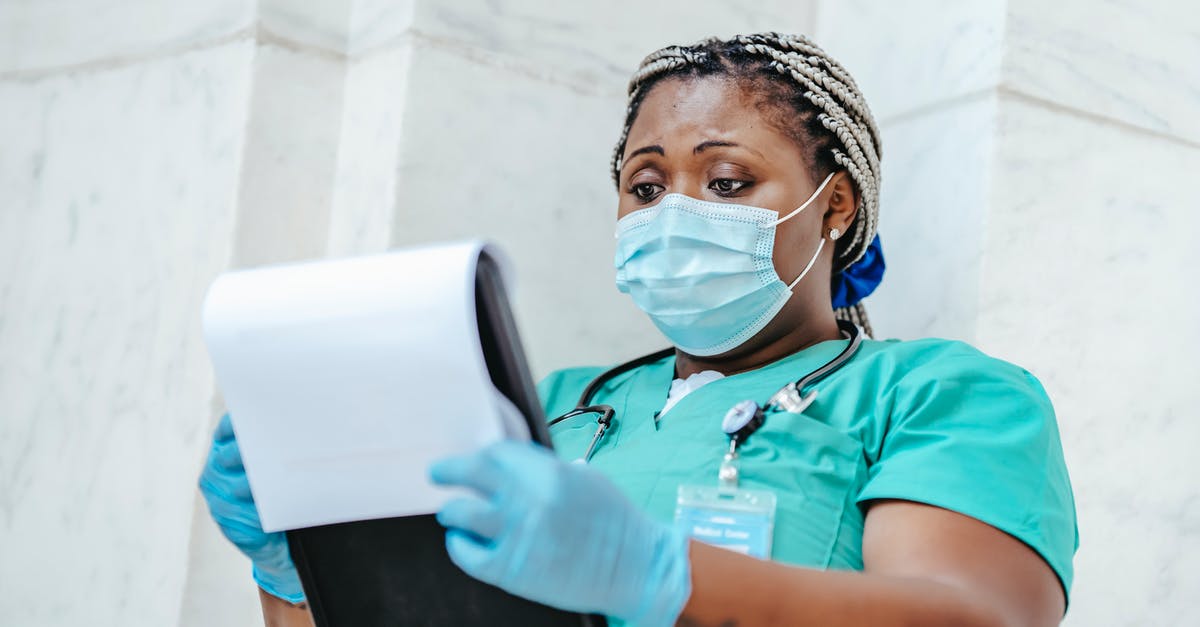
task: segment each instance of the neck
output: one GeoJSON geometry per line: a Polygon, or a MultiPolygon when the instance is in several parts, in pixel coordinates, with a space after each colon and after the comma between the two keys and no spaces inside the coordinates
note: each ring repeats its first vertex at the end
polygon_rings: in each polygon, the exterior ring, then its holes
{"type": "MultiPolygon", "coordinates": [[[[842,337],[835,320],[832,315],[810,318],[811,323],[795,325],[777,337],[768,337],[767,341],[748,346],[720,355],[705,357],[695,356],[676,350],[676,377],[683,378],[705,370],[714,370],[727,376],[757,369],[824,341],[839,339],[842,337]]],[[[769,335],[769,326],[762,335],[769,335]]]]}

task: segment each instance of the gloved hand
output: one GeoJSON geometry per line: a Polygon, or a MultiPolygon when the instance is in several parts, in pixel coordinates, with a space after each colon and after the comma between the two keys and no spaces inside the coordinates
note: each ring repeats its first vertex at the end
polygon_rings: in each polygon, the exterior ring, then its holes
{"type": "Polygon", "coordinates": [[[227,413],[217,425],[207,462],[199,479],[199,487],[207,503],[211,515],[227,539],[252,560],[253,579],[267,592],[292,604],[304,601],[304,593],[296,570],[290,557],[286,536],[283,532],[264,533],[244,469],[240,451],[227,413]]]}
{"type": "Polygon", "coordinates": [[[474,454],[442,460],[433,465],[430,473],[435,484],[471,487],[479,496],[458,497],[448,502],[438,514],[438,521],[448,528],[446,543],[451,560],[471,576],[526,598],[570,611],[602,613],[644,625],[673,625],[691,592],[687,537],[678,530],[654,521],[637,508],[600,472],[584,465],[564,463],[544,448],[532,443],[507,441],[495,444],[474,454]]]}

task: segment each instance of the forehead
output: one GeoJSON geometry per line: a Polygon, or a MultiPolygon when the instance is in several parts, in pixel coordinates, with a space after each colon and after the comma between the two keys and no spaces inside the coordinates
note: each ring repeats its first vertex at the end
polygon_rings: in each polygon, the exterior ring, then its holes
{"type": "Polygon", "coordinates": [[[653,86],[639,107],[637,116],[630,129],[626,145],[626,152],[644,145],[711,139],[733,139],[754,144],[758,148],[795,149],[794,142],[769,123],[760,109],[758,96],[732,80],[718,77],[689,78],[669,78],[653,86]]]}

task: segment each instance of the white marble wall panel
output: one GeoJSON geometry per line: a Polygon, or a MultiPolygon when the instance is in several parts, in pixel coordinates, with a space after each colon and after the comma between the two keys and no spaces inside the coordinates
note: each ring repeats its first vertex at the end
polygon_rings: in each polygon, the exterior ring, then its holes
{"type": "Polygon", "coordinates": [[[1134,2],[1079,0],[1042,1],[1033,0],[1009,0],[1002,82],[1007,88],[1077,110],[1103,116],[1200,144],[1200,3],[1174,0],[1149,0],[1134,2]]]}
{"type": "Polygon", "coordinates": [[[200,339],[198,314],[204,289],[228,261],[250,78],[251,44],[241,42],[102,71],[77,72],[34,80],[0,82],[0,292],[0,576],[0,622],[15,625],[169,625],[178,620],[197,472],[210,419],[211,371],[200,339]]]}
{"type": "MultiPolygon", "coordinates": [[[[336,175],[326,251],[332,257],[383,251],[389,247],[397,199],[397,183],[406,99],[421,96],[408,92],[408,78],[411,67],[411,46],[404,44],[371,54],[347,64],[336,175]]],[[[410,120],[415,124],[421,124],[420,120],[410,120]]]]}
{"type": "Polygon", "coordinates": [[[616,0],[599,5],[585,2],[546,2],[542,0],[465,0],[453,2],[417,1],[414,28],[422,35],[445,44],[460,45],[519,60],[541,74],[611,93],[622,93],[630,75],[644,55],[667,45],[692,43],[704,37],[768,30],[803,32],[812,26],[812,3],[783,0],[701,0],[689,2],[647,2],[635,0],[616,0]]]}
{"type": "MultiPolygon", "coordinates": [[[[182,605],[178,621],[170,623],[182,627],[262,627],[264,622],[257,587],[252,577],[252,566],[250,560],[222,535],[218,527],[213,523],[204,500],[197,489],[195,495],[187,569],[187,578],[184,585],[182,605]]],[[[206,452],[209,441],[206,437],[199,445],[206,452]]],[[[223,411],[218,402],[217,409],[223,411]]]]}
{"type": "Polygon", "coordinates": [[[375,50],[395,45],[410,35],[417,0],[355,0],[350,20],[347,47],[348,54],[355,56],[364,56],[375,50]]]}
{"type": "Polygon", "coordinates": [[[258,23],[270,36],[282,38],[295,43],[341,53],[346,49],[354,0],[258,0],[258,23]]]}
{"type": "Polygon", "coordinates": [[[345,66],[344,57],[309,48],[285,47],[268,43],[258,46],[253,65],[254,80],[252,97],[246,103],[251,113],[246,131],[245,158],[240,182],[238,226],[234,262],[237,267],[324,256],[340,139],[345,66]]]}
{"type": "Polygon", "coordinates": [[[468,57],[418,45],[414,50],[400,157],[394,242],[398,244],[479,236],[490,236],[510,253],[516,268],[515,309],[533,364],[540,374],[562,366],[613,362],[662,347],[665,343],[641,313],[614,287],[612,264],[616,198],[608,172],[609,151],[617,135],[624,105],[620,98],[598,96],[475,62],[468,57]]]}
{"type": "Polygon", "coordinates": [[[1196,236],[1200,231],[1200,189],[1188,184],[1200,159],[1200,148],[1123,127],[1029,105],[1022,99],[1003,98],[1000,110],[997,161],[987,233],[978,334],[981,348],[1025,366],[1042,380],[1056,406],[1076,495],[1082,537],[1069,625],[1185,625],[1195,621],[1195,593],[1200,587],[1200,486],[1195,480],[1194,447],[1200,436],[1197,353],[1200,349],[1200,300],[1188,273],[1200,265],[1196,236]]]}
{"type": "Polygon", "coordinates": [[[258,4],[258,20],[267,36],[353,56],[363,56],[378,48],[388,47],[404,40],[410,35],[414,10],[417,0],[260,0],[258,4]]]}
{"type": "Polygon", "coordinates": [[[157,0],[5,0],[0,5],[0,75],[37,73],[52,68],[95,62],[109,62],[131,57],[143,57],[165,49],[178,50],[247,31],[254,21],[255,0],[207,0],[203,2],[165,2],[157,0]]]}
{"type": "Polygon", "coordinates": [[[995,87],[999,81],[1002,56],[1006,47],[1004,25],[1006,0],[981,0],[969,2],[954,0],[920,0],[904,2],[882,2],[870,0],[825,0],[817,2],[813,39],[848,69],[861,88],[878,120],[886,121],[913,111],[926,109],[950,100],[972,97],[995,87]]]}
{"type": "Polygon", "coordinates": [[[879,231],[888,265],[883,283],[866,302],[876,337],[910,339],[933,336],[973,340],[978,309],[978,289],[983,233],[990,204],[988,192],[995,147],[993,139],[997,108],[996,95],[986,93],[938,110],[910,116],[882,126],[883,157],[879,231]]]}

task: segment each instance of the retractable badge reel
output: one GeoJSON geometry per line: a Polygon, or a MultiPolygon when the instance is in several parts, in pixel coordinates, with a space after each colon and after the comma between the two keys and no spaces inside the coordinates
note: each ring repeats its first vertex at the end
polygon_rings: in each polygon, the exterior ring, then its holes
{"type": "Polygon", "coordinates": [[[729,447],[719,467],[716,485],[680,485],[677,491],[676,524],[696,540],[763,559],[770,558],[776,505],[776,495],[768,490],[748,490],[739,488],[741,470],[738,449],[765,421],[765,410],[752,400],[745,400],[730,409],[722,423],[723,430],[729,437],[729,447]]]}

